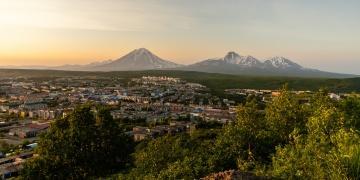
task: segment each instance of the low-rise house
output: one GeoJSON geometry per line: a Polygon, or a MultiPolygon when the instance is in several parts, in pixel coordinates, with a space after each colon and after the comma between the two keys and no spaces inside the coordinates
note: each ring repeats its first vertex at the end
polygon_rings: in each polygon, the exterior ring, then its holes
{"type": "Polygon", "coordinates": [[[331,99],[336,100],[337,100],[337,101],[341,99],[341,96],[337,94],[333,93],[330,93],[329,96],[331,99]]]}
{"type": "Polygon", "coordinates": [[[20,171],[23,167],[23,163],[29,158],[32,158],[34,154],[31,152],[26,152],[28,153],[23,153],[19,155],[10,157],[4,158],[0,160],[0,177],[1,179],[5,179],[14,177],[18,176],[20,171]]]}
{"type": "Polygon", "coordinates": [[[27,138],[34,137],[43,132],[47,130],[49,126],[48,122],[43,124],[30,124],[22,127],[14,128],[9,130],[9,135],[21,137],[19,138],[27,138]]]}
{"type": "Polygon", "coordinates": [[[134,127],[132,133],[135,141],[139,141],[143,140],[147,138],[154,138],[168,134],[170,135],[174,135],[178,133],[185,132],[193,127],[191,122],[182,122],[178,121],[180,122],[171,122],[170,125],[160,125],[153,127],[155,128],[139,127],[141,126],[134,127]]]}
{"type": "Polygon", "coordinates": [[[139,141],[143,140],[148,137],[148,135],[149,129],[147,127],[143,127],[137,126],[138,127],[134,127],[133,130],[134,141],[139,141]]]}
{"type": "Polygon", "coordinates": [[[219,109],[209,108],[205,108],[203,112],[201,113],[201,117],[206,121],[217,121],[221,123],[227,123],[235,119],[236,115],[236,113],[228,110],[219,109]]]}
{"type": "Polygon", "coordinates": [[[1,105],[0,107],[0,111],[4,112],[8,111],[10,107],[6,105],[1,105]]]}

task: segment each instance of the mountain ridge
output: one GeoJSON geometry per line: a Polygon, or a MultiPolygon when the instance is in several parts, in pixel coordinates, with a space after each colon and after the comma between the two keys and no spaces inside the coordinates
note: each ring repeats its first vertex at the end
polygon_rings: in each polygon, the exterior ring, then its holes
{"type": "Polygon", "coordinates": [[[66,65],[54,67],[38,66],[40,67],[31,67],[27,69],[46,69],[59,70],[82,71],[128,71],[151,70],[173,70],[192,71],[240,75],[265,76],[313,77],[337,78],[360,77],[356,75],[336,73],[321,71],[316,69],[306,68],[296,63],[285,57],[277,56],[263,60],[262,61],[250,55],[244,56],[240,55],[234,51],[229,51],[223,58],[211,58],[188,65],[181,65],[161,58],[145,48],[138,48],[115,60],[108,60],[99,62],[95,62],[84,65],[66,65]]]}
{"type": "Polygon", "coordinates": [[[229,51],[223,58],[218,58],[208,59],[177,69],[183,70],[213,73],[231,74],[238,75],[278,76],[309,77],[315,77],[338,78],[358,77],[356,75],[336,73],[321,71],[316,69],[306,68],[284,57],[276,56],[272,58],[265,59],[264,61],[261,61],[252,56],[242,56],[237,53],[233,51],[229,51]]]}

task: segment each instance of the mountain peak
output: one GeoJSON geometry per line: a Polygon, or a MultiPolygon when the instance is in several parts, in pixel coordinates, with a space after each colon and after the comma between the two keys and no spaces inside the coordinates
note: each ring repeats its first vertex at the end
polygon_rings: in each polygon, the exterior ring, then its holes
{"type": "Polygon", "coordinates": [[[137,48],[139,49],[135,49],[128,54],[134,54],[138,56],[144,55],[155,56],[152,52],[145,48],[137,48]]]}
{"type": "Polygon", "coordinates": [[[241,58],[243,56],[241,56],[237,53],[233,51],[231,51],[227,53],[224,58],[225,61],[230,61],[241,58]]]}
{"type": "Polygon", "coordinates": [[[144,48],[139,48],[137,49],[136,49],[132,52],[143,53],[151,53],[148,49],[144,48]]]}
{"type": "Polygon", "coordinates": [[[284,62],[292,62],[290,60],[284,57],[280,56],[276,56],[269,59],[273,61],[284,62]]]}
{"type": "Polygon", "coordinates": [[[122,57],[112,62],[100,67],[100,69],[113,70],[138,70],[157,69],[161,69],[174,68],[179,66],[178,64],[162,59],[154,54],[152,52],[145,48],[140,48],[134,50],[122,57]]]}
{"type": "Polygon", "coordinates": [[[284,57],[276,56],[272,58],[269,58],[271,59],[264,61],[265,65],[277,68],[285,69],[290,68],[294,68],[299,69],[303,68],[302,66],[284,57]]]}
{"type": "Polygon", "coordinates": [[[255,58],[251,56],[242,56],[233,51],[229,51],[224,58],[224,61],[231,64],[236,64],[245,67],[253,67],[258,66],[262,63],[260,61],[255,58]]]}

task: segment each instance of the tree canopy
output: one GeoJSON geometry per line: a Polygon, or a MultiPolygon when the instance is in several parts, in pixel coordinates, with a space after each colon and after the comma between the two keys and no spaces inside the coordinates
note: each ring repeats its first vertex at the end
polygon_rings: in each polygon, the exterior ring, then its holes
{"type": "Polygon", "coordinates": [[[65,118],[59,119],[52,123],[48,132],[42,135],[38,143],[38,147],[35,151],[39,156],[30,161],[25,164],[21,175],[23,179],[82,179],[92,177],[102,176],[107,174],[116,172],[127,165],[130,159],[129,155],[133,144],[131,140],[113,120],[108,110],[103,108],[91,109],[91,106],[85,105],[75,109],[73,113],[65,118]]]}
{"type": "Polygon", "coordinates": [[[285,85],[280,91],[280,95],[264,106],[255,98],[248,98],[246,103],[238,107],[236,121],[218,129],[214,135],[203,135],[207,132],[214,132],[212,128],[197,130],[195,134],[201,132],[202,136],[196,135],[189,135],[167,136],[147,142],[141,146],[134,153],[135,160],[134,167],[130,173],[118,175],[119,179],[194,179],[203,177],[211,173],[232,169],[252,173],[256,175],[282,179],[356,179],[360,177],[359,133],[358,122],[359,110],[358,112],[359,99],[355,97],[350,97],[340,101],[335,101],[330,99],[326,90],[321,90],[310,97],[308,103],[303,103],[296,94],[290,93],[285,85]]]}

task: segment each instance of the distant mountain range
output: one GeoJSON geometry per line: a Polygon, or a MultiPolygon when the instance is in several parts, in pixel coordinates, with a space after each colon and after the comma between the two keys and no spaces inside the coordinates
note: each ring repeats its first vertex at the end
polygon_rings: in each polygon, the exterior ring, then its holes
{"type": "Polygon", "coordinates": [[[242,75],[263,76],[285,76],[308,77],[344,78],[351,77],[358,77],[355,75],[334,73],[317,70],[315,69],[305,68],[298,64],[284,57],[275,57],[261,61],[254,57],[250,56],[242,56],[237,53],[232,51],[227,53],[223,58],[216,58],[204,60],[190,65],[180,65],[167,60],[165,60],[155,55],[144,47],[139,49],[136,49],[122,57],[116,60],[109,60],[101,62],[96,62],[85,65],[67,65],[55,67],[31,66],[33,67],[4,67],[2,68],[37,69],[70,70],[75,71],[127,71],[150,70],[157,70],[161,69],[205,72],[242,75]]]}
{"type": "Polygon", "coordinates": [[[282,57],[275,57],[262,61],[259,60],[254,57],[250,56],[242,56],[234,52],[229,52],[222,58],[217,58],[201,61],[197,63],[182,67],[177,69],[193,71],[230,74],[247,75],[270,76],[284,76],[307,77],[315,77],[338,78],[354,77],[357,75],[344,74],[327,72],[314,69],[306,68],[286,58],[282,57]]]}

